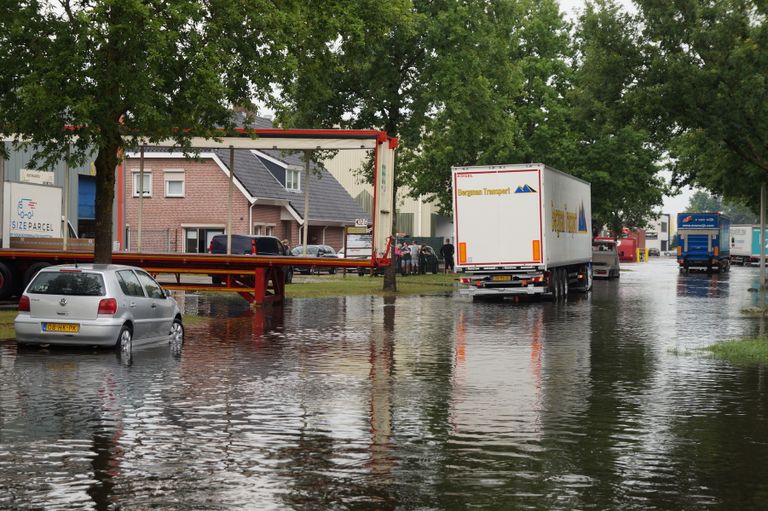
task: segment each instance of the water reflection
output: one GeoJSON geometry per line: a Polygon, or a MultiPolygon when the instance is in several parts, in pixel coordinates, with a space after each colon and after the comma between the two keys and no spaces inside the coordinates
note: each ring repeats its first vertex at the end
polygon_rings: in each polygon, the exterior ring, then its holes
{"type": "Polygon", "coordinates": [[[716,298],[728,293],[729,273],[711,273],[702,272],[698,273],[679,273],[677,280],[677,291],[679,296],[710,298],[716,298]]]}
{"type": "Polygon", "coordinates": [[[540,509],[759,508],[768,489],[768,470],[762,461],[768,453],[768,409],[764,369],[737,369],[693,351],[704,345],[754,331],[758,323],[739,312],[751,303],[752,270],[736,269],[728,276],[679,276],[673,261],[655,260],[647,264],[627,266],[620,282],[596,282],[593,293],[560,303],[477,303],[451,296],[382,298],[356,297],[290,301],[280,308],[253,309],[233,300],[184,297],[186,310],[210,316],[209,321],[188,323],[185,347],[177,358],[165,347],[139,352],[129,367],[105,351],[18,351],[12,342],[0,346],[0,508],[93,509],[540,509]]]}

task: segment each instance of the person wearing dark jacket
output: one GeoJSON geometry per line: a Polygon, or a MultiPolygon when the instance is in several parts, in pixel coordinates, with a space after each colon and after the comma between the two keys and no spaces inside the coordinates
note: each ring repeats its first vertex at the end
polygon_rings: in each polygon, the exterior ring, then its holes
{"type": "Polygon", "coordinates": [[[448,273],[449,269],[452,273],[455,267],[454,264],[454,257],[455,249],[453,245],[450,241],[450,239],[446,239],[444,245],[440,249],[440,253],[444,260],[444,273],[448,273]]]}

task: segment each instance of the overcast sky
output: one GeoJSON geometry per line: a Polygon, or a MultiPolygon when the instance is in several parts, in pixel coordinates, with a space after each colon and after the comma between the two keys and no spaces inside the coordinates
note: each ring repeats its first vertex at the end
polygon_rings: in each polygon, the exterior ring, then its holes
{"type": "MultiPolygon", "coordinates": [[[[563,11],[570,16],[573,17],[574,13],[579,10],[583,8],[585,1],[583,0],[558,0],[560,4],[563,11]]],[[[618,0],[618,3],[622,4],[626,8],[630,9],[634,9],[633,5],[631,0],[618,0]]]]}

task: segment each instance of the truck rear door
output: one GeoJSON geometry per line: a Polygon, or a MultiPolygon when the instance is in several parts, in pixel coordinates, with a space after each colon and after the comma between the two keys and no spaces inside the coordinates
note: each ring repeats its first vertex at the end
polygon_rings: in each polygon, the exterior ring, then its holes
{"type": "Polygon", "coordinates": [[[542,264],[541,173],[540,168],[499,168],[485,170],[481,168],[454,171],[454,215],[456,234],[457,262],[459,267],[502,266],[542,264]]]}
{"type": "Polygon", "coordinates": [[[709,234],[687,234],[687,244],[686,253],[689,255],[707,255],[710,251],[710,238],[709,234]]]}

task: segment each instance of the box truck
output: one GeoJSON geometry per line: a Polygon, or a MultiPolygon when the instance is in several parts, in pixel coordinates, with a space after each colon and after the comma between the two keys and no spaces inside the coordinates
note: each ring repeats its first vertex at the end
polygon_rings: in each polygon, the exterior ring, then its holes
{"type": "Polygon", "coordinates": [[[677,233],[677,258],[680,271],[686,272],[691,270],[728,272],[730,266],[730,219],[719,213],[693,213],[687,212],[678,214],[677,233]]]}
{"type": "MultiPolygon", "coordinates": [[[[21,291],[38,270],[52,263],[38,252],[51,249],[63,250],[63,218],[62,187],[32,183],[5,181],[2,185],[2,192],[0,234],[0,299],[5,299],[21,291]],[[23,249],[29,253],[26,257],[11,253],[15,249],[23,249]]],[[[68,222],[68,249],[83,248],[93,250],[93,240],[78,240],[72,225],[68,222]]]]}
{"type": "MultiPolygon", "coordinates": [[[[730,247],[730,254],[731,264],[745,265],[758,264],[760,257],[760,229],[759,225],[745,224],[732,225],[730,231],[731,240],[730,247]]],[[[766,229],[766,240],[768,240],[768,229],[766,229]]]]}
{"type": "Polygon", "coordinates": [[[592,285],[591,208],[591,185],[586,182],[539,163],[465,167],[452,167],[453,204],[455,244],[457,249],[456,270],[461,273],[460,292],[473,298],[524,295],[545,295],[555,300],[565,297],[570,290],[589,291],[592,285]]]}

